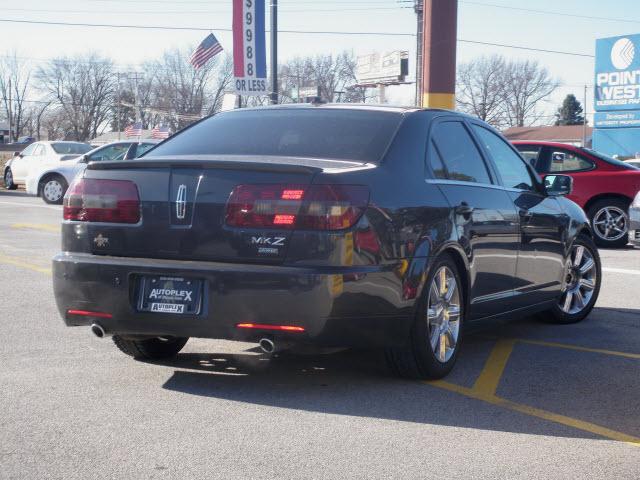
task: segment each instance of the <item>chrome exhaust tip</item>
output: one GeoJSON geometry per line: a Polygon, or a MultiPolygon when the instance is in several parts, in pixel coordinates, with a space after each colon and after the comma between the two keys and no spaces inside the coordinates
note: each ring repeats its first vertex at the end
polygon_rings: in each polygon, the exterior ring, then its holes
{"type": "Polygon", "coordinates": [[[92,324],[90,328],[91,328],[91,332],[97,337],[100,338],[104,338],[106,335],[106,333],[102,326],[98,324],[92,324]]]}
{"type": "Polygon", "coordinates": [[[267,338],[263,338],[259,341],[259,345],[263,352],[269,354],[273,354],[276,350],[275,344],[272,339],[267,338]]]}

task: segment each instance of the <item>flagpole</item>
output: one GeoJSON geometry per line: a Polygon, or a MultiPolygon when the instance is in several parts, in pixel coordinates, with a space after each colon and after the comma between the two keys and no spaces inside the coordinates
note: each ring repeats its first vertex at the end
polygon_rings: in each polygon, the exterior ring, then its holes
{"type": "Polygon", "coordinates": [[[271,0],[271,71],[272,83],[271,104],[278,104],[279,100],[278,85],[278,76],[277,69],[278,57],[277,53],[278,45],[277,41],[278,37],[277,12],[278,0],[271,0]]]}

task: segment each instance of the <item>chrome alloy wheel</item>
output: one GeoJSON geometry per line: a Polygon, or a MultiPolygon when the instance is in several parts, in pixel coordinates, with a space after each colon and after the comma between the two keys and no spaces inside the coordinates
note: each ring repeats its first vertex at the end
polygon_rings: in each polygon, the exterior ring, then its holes
{"type": "Polygon", "coordinates": [[[436,273],[430,285],[427,312],[429,342],[436,359],[442,363],[446,363],[454,353],[457,345],[460,329],[460,317],[461,313],[460,300],[460,291],[454,273],[446,266],[442,266],[436,273]]]}
{"type": "Polygon", "coordinates": [[[58,202],[63,195],[64,195],[63,188],[61,184],[58,180],[52,179],[47,181],[43,188],[43,194],[46,199],[50,202],[58,202]]]}
{"type": "Polygon", "coordinates": [[[607,206],[597,211],[593,218],[593,226],[597,235],[604,240],[611,241],[616,241],[628,234],[628,218],[626,212],[619,208],[614,206],[607,206]]]}
{"type": "Polygon", "coordinates": [[[572,250],[570,262],[567,266],[564,289],[559,302],[559,306],[564,313],[572,314],[576,314],[582,311],[589,303],[592,297],[598,281],[596,263],[590,250],[582,245],[575,245],[572,250]]]}

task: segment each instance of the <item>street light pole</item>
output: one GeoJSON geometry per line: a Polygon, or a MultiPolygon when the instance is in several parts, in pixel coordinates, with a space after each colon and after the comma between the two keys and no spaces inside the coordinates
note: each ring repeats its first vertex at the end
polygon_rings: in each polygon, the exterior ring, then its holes
{"type": "Polygon", "coordinates": [[[278,47],[277,40],[277,33],[278,29],[277,18],[277,8],[278,4],[277,0],[271,0],[270,8],[271,6],[271,73],[272,81],[271,104],[278,104],[279,100],[278,87],[278,74],[277,70],[278,66],[278,60],[277,51],[278,47]]]}

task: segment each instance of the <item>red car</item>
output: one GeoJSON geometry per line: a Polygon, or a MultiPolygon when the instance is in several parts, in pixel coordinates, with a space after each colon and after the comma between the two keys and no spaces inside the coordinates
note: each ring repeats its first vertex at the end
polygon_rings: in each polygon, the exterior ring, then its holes
{"type": "Polygon", "coordinates": [[[628,243],[629,220],[628,211],[630,204],[640,189],[640,169],[590,149],[559,143],[550,142],[514,141],[513,143],[525,159],[529,161],[541,176],[553,173],[559,173],[571,176],[574,181],[573,193],[568,197],[582,207],[590,219],[597,244],[602,247],[622,247],[628,243]]]}

